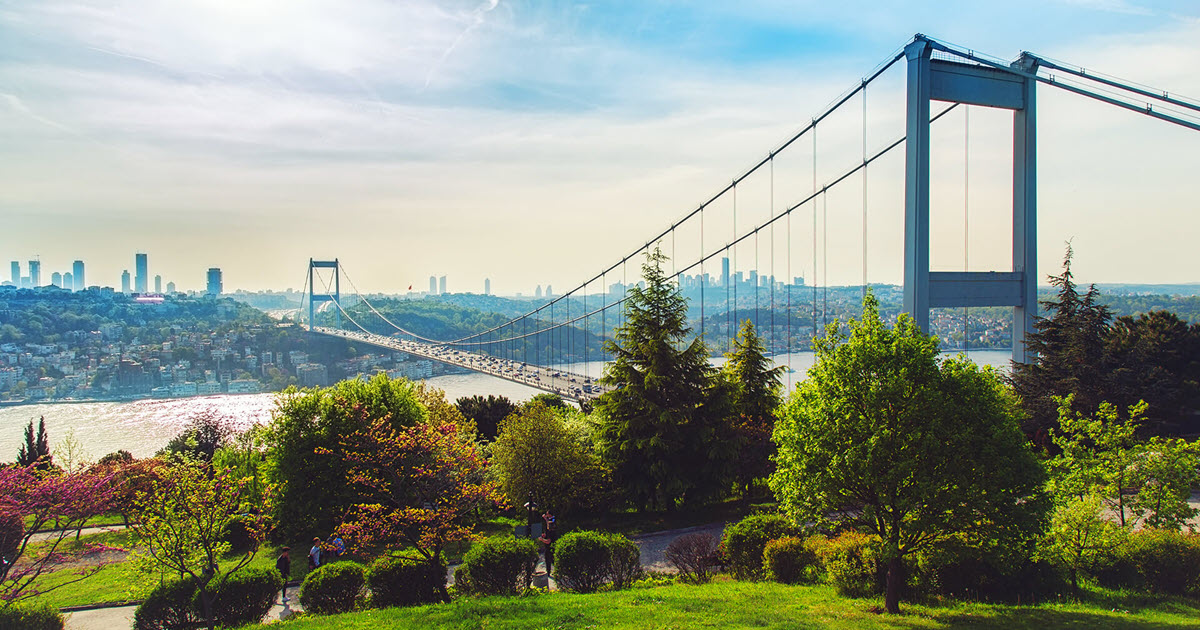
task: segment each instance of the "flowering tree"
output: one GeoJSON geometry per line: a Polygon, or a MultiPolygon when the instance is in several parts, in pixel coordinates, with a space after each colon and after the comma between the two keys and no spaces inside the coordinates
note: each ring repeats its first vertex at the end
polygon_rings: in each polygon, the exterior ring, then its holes
{"type": "MultiPolygon", "coordinates": [[[[160,476],[152,479],[147,490],[138,492],[132,507],[137,521],[130,525],[144,549],[136,553],[138,560],[155,568],[163,568],[196,581],[203,613],[210,630],[215,627],[214,609],[218,588],[225,580],[250,562],[267,534],[269,506],[257,504],[252,512],[246,502],[249,492],[247,479],[235,479],[226,471],[214,472],[209,467],[192,463],[180,463],[163,470],[160,476]],[[224,534],[227,525],[239,513],[252,542],[250,552],[221,565],[230,548],[224,534]]],[[[263,503],[270,503],[270,491],[263,498],[263,503]]]]}
{"type": "Polygon", "coordinates": [[[474,443],[464,437],[456,424],[427,421],[408,427],[394,428],[387,417],[370,419],[360,407],[357,412],[366,428],[352,435],[342,443],[342,456],[352,466],[350,481],[375,494],[377,502],[355,504],[337,530],[353,549],[379,546],[412,548],[422,561],[439,565],[441,552],[447,544],[470,539],[474,535],[468,519],[479,506],[502,503],[496,484],[485,479],[485,462],[474,443]]]}
{"type": "MultiPolygon", "coordinates": [[[[34,584],[42,574],[75,559],[63,550],[63,542],[71,533],[89,519],[108,511],[116,489],[110,475],[85,473],[61,474],[39,471],[36,462],[26,467],[0,468],[0,520],[18,526],[0,533],[0,549],[10,550],[12,557],[5,556],[0,565],[0,605],[41,594],[86,578],[103,568],[104,562],[79,570],[76,576],[43,590],[34,584]],[[47,528],[53,530],[43,535],[36,551],[30,547],[35,533],[47,528]],[[6,540],[13,535],[17,540],[6,540]]],[[[105,549],[95,545],[85,545],[81,554],[91,554],[105,549]]]]}

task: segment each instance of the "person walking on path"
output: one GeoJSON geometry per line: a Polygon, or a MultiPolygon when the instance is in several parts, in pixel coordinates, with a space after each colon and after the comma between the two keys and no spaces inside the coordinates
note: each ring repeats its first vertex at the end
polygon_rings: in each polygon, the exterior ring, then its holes
{"type": "Polygon", "coordinates": [[[308,554],[308,561],[309,569],[313,570],[317,568],[321,565],[322,545],[321,537],[314,537],[313,541],[313,545],[308,554]]]}
{"type": "Polygon", "coordinates": [[[290,601],[287,595],[287,583],[290,578],[290,559],[289,554],[290,548],[286,546],[281,549],[281,553],[276,562],[276,569],[281,575],[283,582],[281,594],[281,602],[285,604],[290,601]]]}
{"type": "Polygon", "coordinates": [[[553,556],[553,546],[557,536],[557,531],[554,525],[553,517],[548,521],[548,526],[537,540],[543,544],[543,551],[547,576],[552,576],[553,556]]]}
{"type": "Polygon", "coordinates": [[[330,539],[330,546],[331,544],[330,555],[334,561],[339,560],[345,552],[345,544],[342,538],[335,532],[330,539]]]}

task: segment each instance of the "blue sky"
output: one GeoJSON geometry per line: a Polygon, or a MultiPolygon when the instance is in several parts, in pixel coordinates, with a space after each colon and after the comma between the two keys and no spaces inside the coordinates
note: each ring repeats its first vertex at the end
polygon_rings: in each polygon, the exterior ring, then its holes
{"type": "MultiPolygon", "coordinates": [[[[137,251],[148,253],[152,271],[184,288],[200,288],[208,266],[223,267],[228,288],[299,287],[307,258],[341,258],[363,289],[390,291],[426,286],[428,275],[448,275],[450,290],[481,290],[484,276],[498,293],[531,292],[536,284],[572,285],[638,245],[709,196],[783,140],[917,32],[1009,59],[1026,49],[1185,94],[1200,95],[1200,5],[1190,1],[1080,0],[993,3],[791,2],[602,2],[199,0],[99,2],[46,0],[0,4],[0,261],[41,258],[46,275],[84,258],[91,282],[115,285],[137,251]]],[[[1041,111],[1042,273],[1054,272],[1064,239],[1075,239],[1080,277],[1094,281],[1197,282],[1194,247],[1197,186],[1192,175],[1200,134],[1049,93],[1041,111]]],[[[1003,268],[1006,226],[1007,128],[996,112],[980,111],[939,131],[941,211],[933,261],[948,269],[962,264],[963,154],[969,152],[972,267],[1003,268]]],[[[871,281],[899,281],[896,163],[880,163],[869,184],[871,281]]],[[[831,196],[829,283],[856,282],[861,276],[861,189],[831,196]]],[[[901,67],[870,90],[868,144],[875,147],[896,134],[903,111],[901,67]]],[[[820,177],[852,161],[862,143],[861,121],[849,115],[821,132],[820,177]]],[[[812,188],[810,156],[781,164],[773,203],[788,204],[812,188]]],[[[743,222],[770,211],[769,194],[761,182],[741,196],[743,222]]],[[[795,233],[791,275],[811,274],[811,233],[795,233]]],[[[707,251],[730,236],[708,235],[707,251]]]]}

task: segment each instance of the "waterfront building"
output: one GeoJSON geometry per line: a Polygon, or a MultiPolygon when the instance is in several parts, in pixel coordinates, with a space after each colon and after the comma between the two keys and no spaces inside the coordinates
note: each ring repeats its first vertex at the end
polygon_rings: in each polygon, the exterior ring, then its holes
{"type": "Polygon", "coordinates": [[[217,297],[221,295],[223,290],[222,273],[221,268],[209,268],[207,274],[207,295],[211,297],[217,297]]]}
{"type": "Polygon", "coordinates": [[[259,393],[261,388],[258,381],[251,379],[235,379],[228,382],[228,393],[233,394],[250,394],[259,393]]]}
{"type": "Polygon", "coordinates": [[[148,265],[147,254],[143,253],[135,253],[135,265],[134,288],[135,292],[139,294],[143,294],[148,292],[148,265]]]}
{"type": "Polygon", "coordinates": [[[84,262],[81,260],[77,260],[73,262],[73,269],[72,273],[73,277],[73,290],[77,291],[81,291],[86,288],[84,262]]]}
{"type": "Polygon", "coordinates": [[[328,380],[327,369],[325,365],[318,363],[305,363],[295,367],[298,381],[301,387],[324,387],[328,385],[328,380]]]}

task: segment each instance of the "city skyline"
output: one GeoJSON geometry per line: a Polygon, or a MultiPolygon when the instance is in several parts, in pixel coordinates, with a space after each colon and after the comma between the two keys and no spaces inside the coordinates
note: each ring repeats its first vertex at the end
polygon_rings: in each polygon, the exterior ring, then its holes
{"type": "MultiPolygon", "coordinates": [[[[404,3],[215,5],[184,0],[170,10],[136,5],[45,2],[7,8],[0,16],[0,124],[6,168],[0,172],[0,255],[27,262],[39,254],[46,270],[65,272],[73,259],[89,261],[89,283],[116,286],[130,250],[148,254],[155,274],[191,290],[205,290],[204,270],[217,265],[228,274],[225,291],[296,287],[306,259],[341,257],[363,291],[400,293],[432,274],[450,276],[459,289],[491,283],[495,294],[527,293],[536,284],[573,287],[687,212],[758,160],[917,31],[1010,59],[1023,48],[1186,95],[1200,94],[1200,14],[1194,3],[1077,0],[957,7],[803,3],[580,5],[494,2],[404,3]]],[[[1040,276],[1057,271],[1064,241],[1074,239],[1077,276],[1084,282],[1198,282],[1190,240],[1198,228],[1188,211],[1197,191],[1187,166],[1200,147],[1197,135],[1042,89],[1040,127],[1040,276]]],[[[992,204],[1007,184],[994,113],[976,108],[971,117],[971,261],[983,269],[1003,268],[1007,217],[992,204]]],[[[939,137],[934,263],[950,270],[961,264],[963,120],[957,119],[939,137]]],[[[894,162],[873,169],[872,282],[899,282],[894,162]]],[[[858,282],[858,226],[832,224],[829,285],[858,282]]],[[[870,131],[873,145],[890,138],[903,93],[897,80],[870,96],[881,127],[870,131]]],[[[808,191],[813,177],[781,173],[777,202],[787,204],[808,191]]],[[[830,199],[831,217],[859,216],[856,195],[830,199]]],[[[768,206],[748,190],[746,219],[768,206]]],[[[834,148],[833,131],[852,129],[856,121],[837,121],[825,136],[834,148]]]]}

